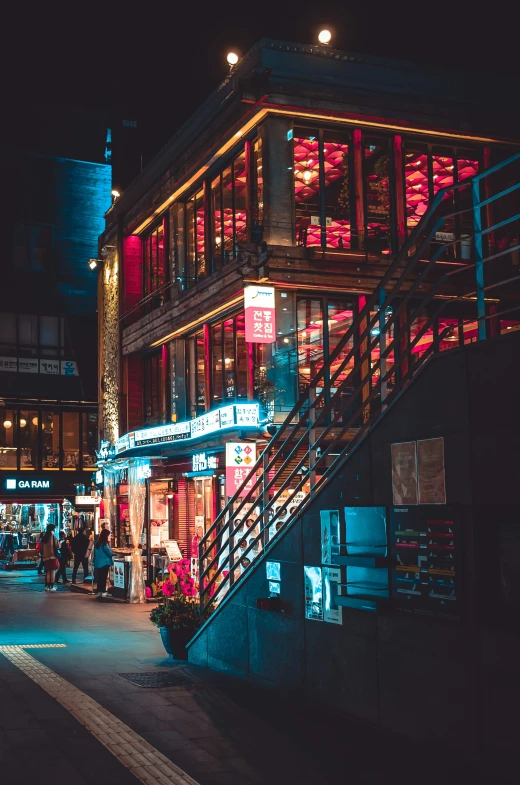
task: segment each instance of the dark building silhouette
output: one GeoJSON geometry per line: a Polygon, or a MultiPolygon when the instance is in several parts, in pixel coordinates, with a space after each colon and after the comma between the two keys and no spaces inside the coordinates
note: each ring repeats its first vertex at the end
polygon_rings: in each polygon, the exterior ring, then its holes
{"type": "Polygon", "coordinates": [[[97,274],[88,267],[89,258],[97,259],[97,237],[104,226],[103,216],[111,204],[111,167],[104,163],[30,154],[14,149],[4,153],[0,168],[3,186],[2,224],[0,256],[1,283],[0,322],[0,513],[9,519],[14,502],[58,500],[73,492],[74,482],[90,486],[94,468],[97,431],[97,274]]]}

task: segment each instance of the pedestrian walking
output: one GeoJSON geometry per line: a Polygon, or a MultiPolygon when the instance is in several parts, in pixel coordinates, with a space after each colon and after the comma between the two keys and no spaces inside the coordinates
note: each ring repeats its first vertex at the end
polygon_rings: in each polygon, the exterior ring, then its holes
{"type": "Polygon", "coordinates": [[[76,583],[77,574],[80,564],[82,565],[83,573],[83,582],[88,575],[88,563],[87,552],[89,544],[89,539],[81,528],[72,540],[71,546],[74,557],[74,561],[72,577],[72,584],[76,583]]]}
{"type": "Polygon", "coordinates": [[[110,596],[106,590],[107,579],[110,566],[113,564],[113,555],[110,547],[108,543],[110,536],[110,531],[104,528],[100,533],[94,548],[94,564],[97,586],[98,598],[104,598],[110,596]]]}
{"type": "Polygon", "coordinates": [[[59,565],[58,557],[59,549],[59,544],[57,539],[54,534],[55,524],[48,524],[45,532],[41,540],[41,549],[45,573],[45,591],[58,591],[54,584],[55,572],[59,565]]]}
{"type": "Polygon", "coordinates": [[[67,578],[66,569],[71,558],[72,558],[72,554],[66,533],[64,531],[60,531],[59,554],[59,569],[55,577],[55,583],[58,584],[61,576],[64,584],[70,583],[67,578]]]}

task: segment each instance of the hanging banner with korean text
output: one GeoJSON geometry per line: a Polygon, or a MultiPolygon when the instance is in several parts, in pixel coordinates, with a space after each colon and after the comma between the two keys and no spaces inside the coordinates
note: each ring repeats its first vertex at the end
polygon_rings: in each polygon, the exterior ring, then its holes
{"type": "MultiPolygon", "coordinates": [[[[251,473],[252,468],[256,462],[256,444],[252,442],[228,442],[226,445],[226,496],[233,496],[244,481],[251,473]]],[[[254,483],[255,477],[253,474],[242,491],[239,496],[246,496],[254,483]]]]}
{"type": "Polygon", "coordinates": [[[251,285],[245,287],[244,292],[245,324],[245,342],[262,343],[273,343],[276,339],[275,300],[275,291],[274,287],[251,285]]]}

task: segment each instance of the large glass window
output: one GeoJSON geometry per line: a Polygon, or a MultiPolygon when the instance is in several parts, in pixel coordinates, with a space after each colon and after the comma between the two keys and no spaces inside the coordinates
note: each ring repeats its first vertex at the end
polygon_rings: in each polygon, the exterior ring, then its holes
{"type": "MultiPolygon", "coordinates": [[[[210,390],[209,399],[212,406],[218,406],[239,399],[246,399],[248,394],[248,376],[249,372],[248,351],[245,339],[245,318],[243,313],[212,325],[209,331],[209,342],[210,364],[209,370],[210,390]]],[[[201,331],[187,341],[188,361],[188,380],[191,417],[195,417],[205,411],[205,354],[204,335],[201,331]]]]}
{"type": "MultiPolygon", "coordinates": [[[[326,358],[330,357],[352,324],[354,313],[353,303],[348,301],[324,298],[300,298],[297,302],[298,367],[299,393],[303,392],[313,377],[320,371],[326,358]]],[[[354,356],[345,361],[353,344],[352,337],[332,362],[331,371],[316,389],[318,395],[325,389],[325,396],[334,394],[339,386],[343,383],[354,366],[354,356]],[[338,370],[338,377],[331,384],[331,379],[338,370]],[[343,361],[346,365],[341,368],[343,361]]],[[[344,397],[350,395],[350,387],[354,388],[353,382],[343,391],[341,404],[344,409],[344,397]]]]}
{"type": "Polygon", "coordinates": [[[228,319],[221,323],[213,325],[211,333],[212,337],[211,351],[212,373],[212,403],[215,405],[247,397],[248,358],[245,340],[245,329],[244,314],[242,313],[237,316],[228,319]]]}
{"type": "MultiPolygon", "coordinates": [[[[409,231],[413,230],[426,211],[431,200],[439,190],[473,176],[478,172],[479,166],[477,152],[465,150],[458,152],[452,148],[435,146],[408,141],[405,145],[405,191],[407,226],[409,231]]],[[[447,208],[452,206],[451,197],[448,193],[445,198],[451,203],[447,208]]]]}
{"type": "Polygon", "coordinates": [[[145,412],[145,423],[149,425],[159,424],[165,422],[166,418],[165,405],[164,406],[166,391],[165,370],[163,361],[162,349],[150,356],[143,359],[144,370],[144,390],[145,412]]]}
{"type": "Polygon", "coordinates": [[[186,233],[186,249],[187,275],[186,284],[188,288],[204,278],[207,273],[206,265],[205,240],[204,197],[203,191],[200,191],[189,200],[186,204],[185,211],[186,233]]]}
{"type": "Polygon", "coordinates": [[[205,351],[204,332],[200,331],[190,338],[187,342],[187,350],[186,354],[187,362],[187,373],[189,396],[189,413],[192,418],[204,413],[205,409],[205,391],[206,387],[205,376],[205,351]]]}
{"type": "Polygon", "coordinates": [[[223,354],[222,335],[223,325],[220,323],[212,327],[211,334],[212,373],[212,396],[213,404],[218,404],[222,402],[223,398],[223,354]]]}
{"type": "Polygon", "coordinates": [[[21,470],[30,469],[34,469],[38,467],[38,436],[40,419],[36,410],[21,410],[19,414],[20,466],[21,470]]]}
{"type": "Polygon", "coordinates": [[[63,438],[63,469],[68,470],[75,470],[79,468],[79,414],[76,412],[68,412],[64,411],[62,416],[63,438]]]}
{"type": "Polygon", "coordinates": [[[42,411],[41,416],[42,450],[42,469],[59,469],[60,440],[60,418],[58,412],[42,411]]]}
{"type": "Polygon", "coordinates": [[[97,413],[93,412],[84,412],[81,414],[82,422],[82,459],[83,469],[87,469],[91,470],[95,469],[96,459],[96,450],[98,442],[97,413]]]}
{"type": "Polygon", "coordinates": [[[263,151],[262,140],[259,136],[253,143],[253,162],[255,182],[254,205],[254,222],[259,225],[263,225],[264,214],[263,163],[263,151]]]}
{"type": "Polygon", "coordinates": [[[144,295],[146,296],[156,292],[159,294],[159,290],[163,290],[162,293],[165,297],[164,286],[167,281],[166,253],[164,227],[162,221],[148,236],[144,243],[144,295]]]}
{"type": "Polygon", "coordinates": [[[214,179],[211,185],[211,201],[212,223],[212,239],[213,261],[213,266],[215,270],[221,269],[222,263],[223,240],[222,211],[221,175],[214,179]]]}
{"type": "Polygon", "coordinates": [[[17,469],[16,428],[15,414],[14,410],[5,408],[0,408],[0,469],[17,469]]]}
{"type": "Polygon", "coordinates": [[[365,212],[365,230],[367,242],[366,248],[380,253],[390,250],[390,228],[391,224],[390,215],[389,153],[389,141],[367,138],[364,142],[365,190],[366,207],[365,212]]]}
{"type": "Polygon", "coordinates": [[[349,139],[347,135],[333,132],[296,129],[294,133],[294,158],[293,165],[296,213],[296,241],[298,245],[337,248],[351,248],[351,189],[349,175],[349,139]]]}
{"type": "Polygon", "coordinates": [[[211,192],[213,269],[217,270],[237,255],[237,243],[247,240],[248,224],[248,176],[246,162],[245,150],[242,150],[225,170],[211,182],[211,192]]]}

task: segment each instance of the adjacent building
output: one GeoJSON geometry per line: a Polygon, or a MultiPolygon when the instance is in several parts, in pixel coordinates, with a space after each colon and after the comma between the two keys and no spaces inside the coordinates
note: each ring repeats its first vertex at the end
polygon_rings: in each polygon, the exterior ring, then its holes
{"type": "MultiPolygon", "coordinates": [[[[97,259],[97,239],[104,226],[103,217],[111,202],[111,167],[103,163],[37,155],[10,149],[5,151],[0,166],[4,191],[10,197],[4,200],[1,243],[0,356],[0,519],[6,531],[28,533],[50,521],[60,524],[65,514],[70,523],[75,496],[90,493],[98,449],[97,276],[88,266],[89,259],[97,259]]],[[[94,511],[89,505],[83,511],[86,516],[94,511]]]]}
{"type": "MultiPolygon", "coordinates": [[[[517,150],[505,117],[482,118],[477,80],[401,62],[354,55],[325,47],[264,40],[253,48],[108,211],[99,249],[104,260],[99,287],[100,339],[100,420],[108,504],[105,511],[121,547],[131,543],[128,515],[128,458],[139,458],[147,489],[143,543],[149,569],[171,539],[177,541],[184,556],[197,557],[197,543],[229,498],[232,488],[226,481],[226,444],[240,446],[242,463],[233,462],[237,485],[244,475],[241,471],[265,445],[339,342],[439,189],[467,179],[517,150]]],[[[467,314],[464,303],[455,303],[420,341],[419,355],[448,324],[461,325],[467,314]]],[[[460,192],[449,205],[453,232],[464,236],[466,218],[458,213],[468,192],[460,192]]],[[[446,265],[464,265],[470,252],[469,243],[460,242],[444,251],[446,265]]],[[[456,340],[476,341],[477,324],[465,324],[456,340]]]]}

